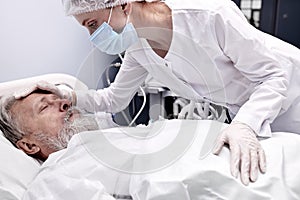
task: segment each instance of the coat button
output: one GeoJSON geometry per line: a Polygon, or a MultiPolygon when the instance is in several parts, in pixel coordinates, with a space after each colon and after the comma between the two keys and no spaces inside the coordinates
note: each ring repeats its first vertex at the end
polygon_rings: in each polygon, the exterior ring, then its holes
{"type": "Polygon", "coordinates": [[[168,67],[168,63],[165,63],[165,66],[168,67]]]}

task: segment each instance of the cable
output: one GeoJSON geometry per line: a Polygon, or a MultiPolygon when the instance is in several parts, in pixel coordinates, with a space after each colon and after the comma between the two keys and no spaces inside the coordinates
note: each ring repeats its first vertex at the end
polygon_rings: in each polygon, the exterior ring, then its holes
{"type": "Polygon", "coordinates": [[[121,54],[118,54],[118,55],[122,62],[123,64],[123,60],[124,60],[121,54]]]}
{"type": "Polygon", "coordinates": [[[109,87],[111,84],[110,77],[109,76],[109,72],[111,65],[105,70],[106,77],[106,81],[109,87]]]}
{"type": "Polygon", "coordinates": [[[139,111],[129,125],[130,126],[134,125],[133,124],[141,113],[144,108],[146,104],[146,95],[144,89],[140,86],[139,88],[141,91],[143,95],[143,103],[139,111]]]}
{"type": "Polygon", "coordinates": [[[185,119],[186,117],[187,112],[188,114],[189,106],[191,104],[189,104],[183,107],[178,115],[178,119],[185,119]]]}
{"type": "Polygon", "coordinates": [[[178,115],[178,119],[202,119],[215,120],[223,122],[226,120],[226,110],[223,108],[221,108],[221,114],[219,114],[218,110],[208,102],[205,101],[201,103],[195,103],[194,101],[190,101],[190,103],[182,108],[179,114],[178,115]],[[195,114],[195,108],[197,112],[195,114]]]}
{"type": "MultiPolygon", "coordinates": [[[[119,62],[115,62],[117,63],[110,64],[106,70],[105,69],[106,81],[109,87],[111,84],[111,83],[109,75],[109,71],[111,67],[115,67],[117,68],[121,66],[121,63],[119,62]]],[[[122,115],[127,124],[130,124],[130,121],[127,116],[125,112],[124,111],[120,111],[120,112],[122,115]]],[[[121,55],[119,55],[121,60],[123,60],[121,57],[121,55]]]]}
{"type": "Polygon", "coordinates": [[[173,104],[173,114],[174,118],[178,118],[179,113],[179,109],[180,110],[189,103],[188,102],[186,99],[182,98],[181,99],[180,97],[176,99],[173,104]]]}
{"type": "MultiPolygon", "coordinates": [[[[136,115],[131,122],[129,120],[125,112],[123,111],[121,111],[121,113],[126,122],[130,125],[127,126],[132,126],[133,124],[141,113],[144,108],[146,104],[146,95],[144,89],[140,86],[139,88],[141,91],[143,95],[143,103],[139,111],[136,115]]],[[[109,71],[111,67],[120,67],[121,65],[122,64],[118,62],[113,64],[112,64],[106,69],[105,73],[106,77],[106,81],[109,87],[111,84],[111,82],[109,76],[109,71]]],[[[122,62],[123,64],[123,58],[121,54],[118,54],[118,55],[122,62]]],[[[134,104],[133,107],[135,106],[134,104]]]]}
{"type": "Polygon", "coordinates": [[[193,119],[193,115],[195,107],[195,101],[190,100],[192,101],[190,101],[188,112],[187,115],[187,119],[193,119]]]}
{"type": "MultiPolygon", "coordinates": [[[[139,111],[133,119],[129,124],[129,126],[132,126],[138,117],[140,115],[146,104],[146,95],[144,89],[140,86],[139,88],[141,91],[143,95],[143,103],[139,111]]],[[[118,55],[122,62],[122,64],[124,60],[121,54],[118,54],[118,55]]]]}
{"type": "Polygon", "coordinates": [[[204,105],[203,105],[199,103],[197,103],[196,106],[197,112],[199,116],[203,119],[206,119],[208,117],[209,113],[209,106],[204,103],[204,105]]]}
{"type": "Polygon", "coordinates": [[[106,77],[106,81],[109,87],[111,84],[111,83],[109,75],[109,71],[111,67],[116,67],[117,68],[121,66],[121,63],[117,62],[112,64],[111,63],[108,67],[107,69],[106,67],[105,73],[106,77]]]}

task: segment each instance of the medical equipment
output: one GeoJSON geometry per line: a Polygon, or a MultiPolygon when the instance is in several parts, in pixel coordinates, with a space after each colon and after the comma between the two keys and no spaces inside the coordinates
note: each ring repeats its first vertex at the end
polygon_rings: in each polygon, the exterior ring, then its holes
{"type": "Polygon", "coordinates": [[[229,118],[226,114],[226,108],[219,106],[213,104],[207,101],[201,101],[197,102],[193,101],[180,97],[173,93],[167,88],[159,86],[152,86],[147,82],[143,87],[146,93],[149,94],[149,99],[150,103],[149,114],[151,120],[154,121],[158,120],[159,118],[172,119],[189,119],[202,120],[206,119],[211,120],[216,120],[224,122],[229,118]],[[166,102],[168,97],[172,97],[171,102],[166,102]],[[167,109],[167,103],[171,104],[173,105],[167,109]]]}
{"type": "MultiPolygon", "coordinates": [[[[152,122],[162,118],[167,119],[189,119],[202,120],[206,119],[211,120],[217,120],[221,122],[230,122],[229,115],[227,115],[227,108],[213,104],[205,100],[202,100],[197,102],[186,99],[178,96],[162,85],[150,76],[148,76],[144,84],[140,86],[137,95],[143,97],[143,101],[142,106],[138,108],[134,103],[134,99],[131,101],[133,109],[139,109],[138,113],[134,116],[132,121],[130,121],[131,117],[124,111],[120,112],[125,120],[128,126],[132,126],[136,119],[140,116],[141,112],[145,109],[146,101],[149,101],[149,107],[147,111],[148,116],[143,118],[148,119],[152,122]]],[[[109,86],[114,78],[118,72],[118,70],[111,73],[111,69],[120,67],[123,60],[121,53],[119,55],[120,60],[116,60],[106,68],[105,73],[105,79],[106,83],[105,85],[109,86]]],[[[144,124],[148,124],[148,121],[143,121],[144,124]]]]}

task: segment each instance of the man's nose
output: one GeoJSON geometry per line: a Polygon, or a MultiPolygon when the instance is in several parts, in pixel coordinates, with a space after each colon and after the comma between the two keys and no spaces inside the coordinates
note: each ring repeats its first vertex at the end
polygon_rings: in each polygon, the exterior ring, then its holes
{"type": "Polygon", "coordinates": [[[71,101],[67,99],[60,99],[59,102],[59,107],[60,111],[67,111],[71,106],[71,101]]]}

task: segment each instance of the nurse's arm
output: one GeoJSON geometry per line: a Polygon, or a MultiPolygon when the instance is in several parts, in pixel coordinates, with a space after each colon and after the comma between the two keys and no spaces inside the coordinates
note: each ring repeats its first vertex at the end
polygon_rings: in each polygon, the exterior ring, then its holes
{"type": "Polygon", "coordinates": [[[96,90],[80,91],[76,91],[77,101],[77,106],[82,109],[88,112],[98,112],[102,111],[109,112],[118,112],[126,108],[129,103],[137,91],[140,85],[142,85],[146,78],[148,74],[148,72],[132,58],[128,55],[127,57],[126,54],[123,63],[116,77],[114,82],[107,88],[96,90]]]}
{"type": "Polygon", "coordinates": [[[289,82],[288,66],[289,62],[284,60],[284,58],[279,58],[267,45],[265,39],[267,37],[271,37],[260,31],[248,23],[246,19],[241,12],[236,6],[228,6],[221,9],[215,17],[215,31],[220,45],[225,55],[231,59],[234,65],[244,76],[257,85],[248,100],[241,107],[233,121],[238,121],[246,124],[252,128],[257,135],[264,137],[270,137],[271,135],[270,123],[276,118],[279,113],[287,94],[287,90],[289,82]]]}

